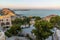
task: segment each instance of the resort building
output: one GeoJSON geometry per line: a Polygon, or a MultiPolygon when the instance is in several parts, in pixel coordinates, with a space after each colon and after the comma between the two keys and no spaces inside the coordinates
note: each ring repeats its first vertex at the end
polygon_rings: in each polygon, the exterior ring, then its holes
{"type": "Polygon", "coordinates": [[[7,27],[12,26],[11,21],[11,17],[7,15],[3,15],[5,16],[0,16],[0,27],[7,27]]]}
{"type": "Polygon", "coordinates": [[[31,19],[30,24],[34,24],[33,25],[35,24],[35,19],[31,19]]]}
{"type": "Polygon", "coordinates": [[[0,40],[6,40],[4,33],[5,32],[0,32],[0,40]]]}

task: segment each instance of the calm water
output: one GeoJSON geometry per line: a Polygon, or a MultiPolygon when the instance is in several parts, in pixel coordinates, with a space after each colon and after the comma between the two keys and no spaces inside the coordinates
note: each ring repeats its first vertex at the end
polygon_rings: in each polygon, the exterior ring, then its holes
{"type": "Polygon", "coordinates": [[[23,14],[25,16],[37,16],[44,17],[49,15],[54,14],[60,15],[60,10],[30,10],[28,11],[15,11],[16,14],[23,14]]]}

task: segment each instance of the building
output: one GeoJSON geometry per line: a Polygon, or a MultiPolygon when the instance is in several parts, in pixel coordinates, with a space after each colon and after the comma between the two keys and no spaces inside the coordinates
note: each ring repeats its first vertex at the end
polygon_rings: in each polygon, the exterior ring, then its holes
{"type": "Polygon", "coordinates": [[[7,27],[12,26],[11,19],[11,17],[7,15],[3,15],[5,16],[0,16],[0,27],[7,27]]]}
{"type": "Polygon", "coordinates": [[[6,40],[4,33],[5,32],[0,32],[0,40],[6,40]]]}
{"type": "Polygon", "coordinates": [[[35,19],[31,19],[30,24],[34,24],[33,25],[35,24],[35,19]]]}

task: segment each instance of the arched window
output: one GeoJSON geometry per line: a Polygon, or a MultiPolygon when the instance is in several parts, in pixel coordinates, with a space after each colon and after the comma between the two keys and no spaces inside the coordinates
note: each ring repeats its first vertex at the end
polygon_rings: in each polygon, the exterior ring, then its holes
{"type": "Polygon", "coordinates": [[[5,24],[6,23],[1,23],[1,26],[4,26],[5,24]]]}
{"type": "Polygon", "coordinates": [[[6,25],[9,25],[11,23],[7,22],[6,21],[6,25]]]}
{"type": "Polygon", "coordinates": [[[5,20],[8,21],[8,19],[5,20]]]}
{"type": "Polygon", "coordinates": [[[2,20],[3,22],[3,19],[2,20]]]}

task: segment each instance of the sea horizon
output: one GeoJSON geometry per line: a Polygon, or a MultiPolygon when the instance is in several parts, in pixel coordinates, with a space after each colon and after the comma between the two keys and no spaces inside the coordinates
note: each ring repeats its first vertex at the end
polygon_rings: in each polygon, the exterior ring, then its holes
{"type": "Polygon", "coordinates": [[[35,8],[35,10],[33,9],[29,10],[26,11],[24,9],[23,11],[19,10],[17,11],[13,11],[17,14],[22,14],[24,16],[38,16],[43,17],[54,14],[59,15],[60,15],[60,10],[51,10],[39,9],[36,10],[35,8]]]}

